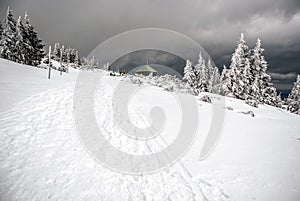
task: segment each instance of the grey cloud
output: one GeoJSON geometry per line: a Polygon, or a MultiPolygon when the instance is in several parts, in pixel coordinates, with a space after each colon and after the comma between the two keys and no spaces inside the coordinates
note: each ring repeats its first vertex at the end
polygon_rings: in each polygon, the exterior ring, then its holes
{"type": "Polygon", "coordinates": [[[275,80],[295,80],[297,76],[297,73],[286,73],[288,74],[275,73],[269,72],[270,76],[275,80]]]}

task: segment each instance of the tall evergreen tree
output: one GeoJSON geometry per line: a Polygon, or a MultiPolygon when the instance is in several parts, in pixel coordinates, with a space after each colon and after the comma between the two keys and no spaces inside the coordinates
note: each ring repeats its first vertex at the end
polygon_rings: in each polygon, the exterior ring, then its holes
{"type": "Polygon", "coordinates": [[[44,49],[44,45],[39,37],[37,32],[35,31],[33,26],[32,26],[28,17],[27,12],[25,12],[25,22],[24,26],[26,34],[26,39],[28,42],[29,48],[31,51],[26,60],[26,62],[27,64],[36,66],[40,64],[42,59],[45,55],[44,49]]]}
{"type": "Polygon", "coordinates": [[[5,21],[5,28],[3,32],[3,36],[0,42],[1,46],[0,55],[2,58],[7,59],[14,61],[16,60],[16,51],[15,47],[16,41],[16,20],[15,20],[11,9],[8,7],[6,16],[5,21]]]}
{"type": "Polygon", "coordinates": [[[229,75],[228,79],[226,83],[226,95],[230,95],[237,98],[245,100],[243,99],[247,98],[245,96],[245,83],[244,72],[247,61],[248,58],[249,60],[250,54],[249,47],[248,47],[244,38],[244,34],[242,33],[238,42],[238,44],[232,56],[230,68],[229,75]]]}
{"type": "Polygon", "coordinates": [[[59,43],[55,43],[53,52],[54,58],[55,60],[60,61],[60,54],[61,56],[60,52],[61,48],[60,49],[60,44],[59,43]]]}
{"type": "Polygon", "coordinates": [[[245,93],[244,96],[245,100],[248,100],[257,101],[258,95],[258,90],[257,86],[253,86],[254,84],[255,78],[255,74],[253,74],[252,69],[252,62],[251,58],[246,58],[245,63],[244,71],[243,74],[244,92],[245,93]]]}
{"type": "Polygon", "coordinates": [[[200,51],[198,59],[198,63],[195,65],[194,70],[195,78],[197,81],[198,82],[199,82],[201,75],[201,66],[203,62],[203,59],[202,54],[200,51]]]}
{"type": "Polygon", "coordinates": [[[208,78],[207,82],[208,86],[208,92],[212,92],[214,87],[216,83],[215,83],[218,78],[217,76],[220,76],[216,73],[219,73],[219,71],[216,72],[215,70],[219,70],[215,68],[212,64],[211,60],[208,60],[207,64],[208,78]]]}
{"type": "Polygon", "coordinates": [[[208,84],[209,78],[208,69],[206,65],[206,62],[203,58],[203,61],[201,65],[200,66],[200,74],[198,82],[198,86],[199,92],[208,92],[208,88],[209,82],[208,84]]]}
{"type": "Polygon", "coordinates": [[[215,69],[211,61],[212,60],[208,60],[207,65],[208,76],[209,78],[213,77],[213,74],[215,69]]]}
{"type": "MultiPolygon", "coordinates": [[[[0,22],[0,54],[1,52],[1,45],[2,47],[1,42],[3,38],[3,29],[1,21],[0,22]]],[[[0,55],[1,57],[1,53],[0,55]]]]}
{"type": "Polygon", "coordinates": [[[25,32],[21,17],[19,15],[18,21],[17,19],[16,32],[16,41],[15,48],[16,52],[15,57],[15,61],[19,63],[26,63],[25,59],[28,52],[26,47],[27,47],[26,41],[27,42],[24,38],[24,36],[26,36],[24,32],[25,32]]]}
{"type": "Polygon", "coordinates": [[[220,85],[221,81],[219,70],[215,65],[214,70],[212,74],[212,77],[210,78],[211,88],[210,92],[213,93],[219,94],[221,93],[221,89],[220,85]]]}
{"type": "Polygon", "coordinates": [[[3,34],[3,29],[1,21],[0,22],[0,41],[1,41],[3,34]]]}
{"type": "Polygon", "coordinates": [[[229,89],[228,85],[231,84],[229,79],[229,75],[230,69],[229,69],[224,65],[223,64],[223,69],[221,73],[220,79],[221,85],[220,92],[222,95],[226,95],[230,93],[229,90],[229,89]]]}
{"type": "Polygon", "coordinates": [[[74,60],[74,64],[76,65],[77,68],[79,66],[80,62],[79,58],[78,51],[76,51],[74,60]]]}
{"type": "Polygon", "coordinates": [[[208,68],[207,68],[205,59],[202,56],[201,51],[199,55],[198,63],[195,67],[195,71],[196,81],[195,87],[197,90],[197,94],[201,92],[207,92],[208,90],[209,73],[208,68]]]}
{"type": "Polygon", "coordinates": [[[264,50],[261,46],[261,41],[262,40],[258,39],[255,48],[253,49],[253,53],[252,58],[253,62],[251,72],[254,76],[255,74],[254,80],[255,78],[259,80],[258,82],[256,81],[255,85],[259,85],[257,86],[253,86],[258,89],[258,93],[257,91],[253,91],[250,93],[255,94],[259,94],[258,98],[259,102],[264,103],[271,105],[276,106],[277,98],[277,94],[276,89],[273,85],[271,81],[271,76],[267,74],[267,72],[268,64],[263,55],[264,50]]]}
{"type": "Polygon", "coordinates": [[[195,93],[196,95],[196,77],[195,72],[192,66],[192,64],[188,59],[186,62],[186,65],[184,69],[184,75],[183,80],[187,81],[188,85],[192,88],[194,94],[195,93]]]}
{"type": "Polygon", "coordinates": [[[290,94],[289,95],[287,99],[287,106],[288,104],[287,110],[293,112],[291,113],[299,114],[300,116],[300,75],[298,75],[297,78],[296,82],[295,82],[290,94]]]}

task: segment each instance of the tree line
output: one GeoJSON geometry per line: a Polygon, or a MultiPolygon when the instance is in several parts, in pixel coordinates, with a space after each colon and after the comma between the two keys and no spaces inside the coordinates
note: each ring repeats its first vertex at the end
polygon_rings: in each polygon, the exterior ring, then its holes
{"type": "Polygon", "coordinates": [[[254,48],[250,49],[247,44],[243,34],[241,34],[236,48],[232,56],[229,68],[228,69],[225,65],[220,75],[217,67],[213,67],[211,61],[205,61],[200,52],[198,63],[194,66],[188,59],[184,71],[184,79],[193,90],[193,93],[197,95],[201,92],[209,92],[236,98],[243,100],[248,104],[257,108],[259,104],[266,104],[278,107],[283,107],[283,104],[287,105],[288,110],[294,113],[300,114],[300,80],[299,76],[287,100],[282,101],[280,94],[278,96],[276,89],[271,81],[271,77],[267,72],[268,64],[263,54],[264,50],[260,39],[258,39],[254,48]]]}
{"type": "Polygon", "coordinates": [[[65,63],[68,65],[71,64],[75,64],[73,65],[76,69],[78,67],[82,69],[85,69],[92,70],[98,67],[98,62],[94,57],[90,58],[81,57],[81,59],[79,55],[78,50],[75,49],[70,47],[66,48],[63,44],[62,46],[59,42],[55,43],[53,52],[51,54],[51,58],[61,63],[62,66],[64,62],[65,63]]]}
{"type": "Polygon", "coordinates": [[[26,11],[23,19],[20,15],[17,20],[14,17],[12,10],[8,7],[4,25],[3,28],[0,21],[0,57],[6,59],[20,63],[34,66],[38,66],[41,62],[42,58],[44,58],[45,54],[44,49],[44,45],[42,41],[39,37],[33,26],[31,24],[27,13],[26,11]]]}
{"type": "MultiPolygon", "coordinates": [[[[34,66],[39,66],[47,54],[48,55],[44,49],[45,46],[30,21],[30,20],[26,11],[24,17],[19,16],[16,20],[12,10],[8,7],[3,27],[0,20],[0,57],[6,59],[19,63],[34,66]]],[[[74,67],[79,67],[85,69],[93,69],[98,67],[98,62],[93,58],[88,58],[90,59],[84,57],[80,58],[77,50],[71,47],[65,48],[65,46],[58,43],[55,43],[53,52],[51,52],[51,58],[61,63],[59,69],[65,68],[70,64],[74,64],[74,67]]],[[[48,63],[48,58],[43,62],[48,63]]]]}

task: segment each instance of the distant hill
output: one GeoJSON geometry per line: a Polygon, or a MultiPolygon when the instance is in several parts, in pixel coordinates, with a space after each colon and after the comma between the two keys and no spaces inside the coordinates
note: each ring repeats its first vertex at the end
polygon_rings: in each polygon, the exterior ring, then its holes
{"type": "MultiPolygon", "coordinates": [[[[155,64],[147,64],[155,70],[157,71],[157,75],[163,75],[168,74],[173,76],[174,74],[177,78],[182,79],[183,75],[182,75],[173,69],[169,67],[163,65],[155,64]]],[[[140,66],[134,68],[127,73],[131,74],[135,74],[133,73],[135,72],[144,65],[140,66]]]]}
{"type": "Polygon", "coordinates": [[[186,62],[186,60],[178,56],[171,53],[160,50],[148,49],[142,49],[144,50],[140,50],[133,52],[127,54],[122,56],[115,61],[111,63],[111,69],[117,71],[117,70],[129,72],[133,70],[134,68],[142,66],[147,64],[148,63],[152,65],[155,69],[155,70],[160,71],[161,74],[166,74],[166,72],[170,73],[170,70],[167,70],[163,68],[169,67],[178,72],[178,76],[183,74],[184,69],[186,62]]]}

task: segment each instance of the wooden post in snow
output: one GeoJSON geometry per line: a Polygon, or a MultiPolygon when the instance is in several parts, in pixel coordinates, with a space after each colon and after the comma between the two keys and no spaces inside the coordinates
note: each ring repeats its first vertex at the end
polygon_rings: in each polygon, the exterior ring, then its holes
{"type": "Polygon", "coordinates": [[[51,75],[51,46],[49,46],[49,59],[48,57],[49,61],[49,68],[48,75],[48,79],[50,79],[51,75]]]}
{"type": "Polygon", "coordinates": [[[63,69],[62,61],[63,53],[61,48],[60,53],[60,75],[62,75],[62,67],[63,69]]]}

